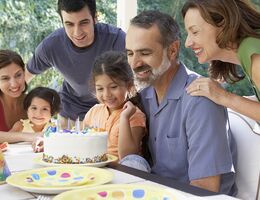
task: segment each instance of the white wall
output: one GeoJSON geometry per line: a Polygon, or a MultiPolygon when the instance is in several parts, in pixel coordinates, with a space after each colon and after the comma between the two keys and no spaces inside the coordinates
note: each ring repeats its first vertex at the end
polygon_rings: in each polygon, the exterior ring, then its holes
{"type": "Polygon", "coordinates": [[[117,0],[117,26],[121,28],[122,30],[127,31],[129,24],[130,20],[135,16],[137,15],[137,0],[117,0]]]}

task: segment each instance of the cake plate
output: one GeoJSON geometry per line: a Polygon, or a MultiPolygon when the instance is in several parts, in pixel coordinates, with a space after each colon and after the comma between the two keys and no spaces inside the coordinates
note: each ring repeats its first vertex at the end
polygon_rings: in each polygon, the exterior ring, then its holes
{"type": "Polygon", "coordinates": [[[69,166],[67,165],[76,166],[84,166],[99,167],[103,167],[112,162],[114,162],[118,160],[119,159],[115,156],[110,154],[107,154],[108,159],[107,161],[92,163],[76,164],[65,164],[53,163],[49,163],[43,160],[42,157],[43,157],[41,153],[40,155],[35,158],[34,157],[34,161],[37,165],[38,164],[42,166],[69,166]]]}

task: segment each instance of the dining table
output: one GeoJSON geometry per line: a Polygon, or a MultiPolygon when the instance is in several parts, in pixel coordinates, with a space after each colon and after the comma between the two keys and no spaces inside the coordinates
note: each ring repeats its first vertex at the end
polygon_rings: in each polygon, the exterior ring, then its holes
{"type": "MultiPolygon", "coordinates": [[[[173,193],[177,193],[182,195],[182,199],[193,200],[236,200],[236,198],[222,194],[216,193],[192,186],[191,185],[167,178],[159,176],[155,174],[145,172],[113,162],[114,163],[109,163],[101,168],[112,172],[113,176],[112,180],[108,184],[137,184],[150,186],[154,186],[158,188],[165,188],[173,193]]],[[[40,153],[34,153],[30,144],[25,142],[20,142],[22,143],[9,144],[8,150],[4,154],[4,158],[7,165],[12,175],[18,173],[25,172],[28,170],[44,168],[39,163],[35,162],[35,158],[39,157],[40,153]]],[[[41,199],[42,194],[27,191],[17,187],[5,183],[0,185],[0,200],[26,200],[41,199]]],[[[56,194],[44,194],[45,199],[50,200],[54,198],[56,194]]]]}

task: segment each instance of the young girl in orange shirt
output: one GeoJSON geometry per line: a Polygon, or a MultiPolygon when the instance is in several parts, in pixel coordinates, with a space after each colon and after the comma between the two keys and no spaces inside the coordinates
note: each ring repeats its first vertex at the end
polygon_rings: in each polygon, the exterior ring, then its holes
{"type": "Polygon", "coordinates": [[[142,140],[146,133],[146,121],[144,113],[134,104],[138,104],[137,98],[135,90],[133,73],[127,61],[126,55],[121,52],[116,52],[110,51],[103,54],[96,59],[92,72],[93,80],[93,84],[95,88],[95,93],[96,97],[100,103],[92,107],[85,116],[83,123],[85,127],[92,127],[99,128],[108,132],[108,153],[118,156],[121,161],[119,161],[123,164],[124,160],[131,160],[133,166],[146,171],[149,171],[149,164],[140,156],[141,152],[142,140]]]}

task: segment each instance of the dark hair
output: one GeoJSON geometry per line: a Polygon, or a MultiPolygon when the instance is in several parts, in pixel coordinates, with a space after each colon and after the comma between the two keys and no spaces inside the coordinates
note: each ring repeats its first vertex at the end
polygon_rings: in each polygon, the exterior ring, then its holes
{"type": "Polygon", "coordinates": [[[161,42],[163,46],[164,47],[168,47],[173,42],[177,40],[180,40],[180,31],[177,23],[170,15],[156,11],[151,10],[149,11],[144,11],[139,14],[133,18],[130,22],[130,24],[136,26],[141,27],[147,29],[151,28],[155,23],[158,27],[161,35],[161,42]]]}
{"type": "Polygon", "coordinates": [[[45,87],[39,87],[32,89],[27,95],[24,100],[23,105],[24,103],[24,109],[27,110],[30,106],[32,101],[35,97],[43,99],[49,103],[51,108],[51,114],[52,116],[57,113],[59,112],[60,108],[60,104],[61,104],[59,95],[55,90],[45,87]]]}
{"type": "MultiPolygon", "coordinates": [[[[182,13],[183,19],[190,8],[194,8],[198,9],[201,15],[206,22],[216,27],[223,27],[222,31],[217,35],[216,42],[220,48],[232,49],[234,44],[240,44],[245,37],[251,37],[260,38],[260,33],[257,33],[257,29],[260,29],[260,13],[244,0],[187,0],[182,9],[182,13]]],[[[219,79],[223,79],[228,82],[235,82],[240,80],[244,78],[244,77],[238,75],[235,64],[227,63],[220,61],[213,61],[209,67],[209,75],[213,78],[219,79]]]]}
{"type": "Polygon", "coordinates": [[[132,102],[133,104],[137,106],[142,110],[143,110],[140,102],[140,98],[139,93],[137,93],[134,87],[134,77],[133,72],[129,64],[128,63],[126,54],[124,52],[114,51],[107,51],[96,58],[92,72],[93,82],[95,82],[95,77],[99,75],[103,75],[104,74],[108,76],[115,82],[118,80],[122,81],[133,86],[133,90],[130,91],[130,95],[128,100],[132,102]]]}
{"type": "Polygon", "coordinates": [[[126,83],[130,83],[134,84],[134,78],[133,73],[128,63],[127,58],[125,53],[116,51],[107,51],[96,58],[92,72],[93,81],[94,81],[96,76],[104,74],[108,75],[111,79],[115,81],[118,80],[122,81],[126,83]]]}
{"type": "Polygon", "coordinates": [[[71,12],[77,12],[84,8],[86,5],[89,9],[92,17],[94,20],[96,16],[96,0],[58,0],[58,9],[57,11],[61,18],[62,19],[61,11],[63,10],[64,11],[68,13],[71,12]]]}
{"type": "MultiPolygon", "coordinates": [[[[13,63],[14,63],[19,66],[20,66],[23,71],[25,71],[25,65],[21,56],[17,53],[11,50],[6,50],[0,49],[0,69],[1,69],[13,63]]],[[[24,93],[27,89],[27,85],[25,81],[25,88],[23,92],[24,93]]],[[[1,90],[0,93],[1,95],[1,90]]]]}

